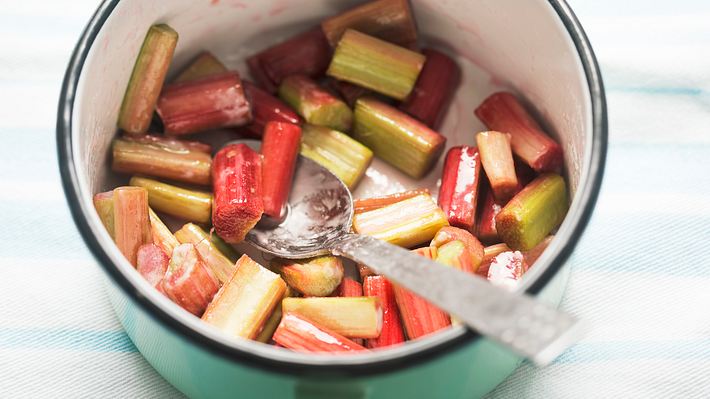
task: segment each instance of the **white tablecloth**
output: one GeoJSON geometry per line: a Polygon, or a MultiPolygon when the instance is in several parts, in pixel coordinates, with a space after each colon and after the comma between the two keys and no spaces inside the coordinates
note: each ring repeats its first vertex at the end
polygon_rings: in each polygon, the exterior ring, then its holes
{"type": "MultiPolygon", "coordinates": [[[[599,203],[587,232],[570,261],[573,270],[562,307],[591,323],[593,331],[550,366],[540,369],[524,364],[490,396],[496,398],[543,397],[669,397],[698,398],[710,396],[710,5],[707,1],[572,0],[572,4],[589,35],[601,64],[607,89],[610,114],[610,145],[607,170],[599,203]]],[[[96,6],[95,0],[5,1],[0,9],[0,299],[0,397],[179,397],[178,393],[143,360],[117,322],[101,286],[98,267],[77,232],[67,210],[57,171],[54,134],[56,104],[63,72],[74,44],[96,6]]]]}

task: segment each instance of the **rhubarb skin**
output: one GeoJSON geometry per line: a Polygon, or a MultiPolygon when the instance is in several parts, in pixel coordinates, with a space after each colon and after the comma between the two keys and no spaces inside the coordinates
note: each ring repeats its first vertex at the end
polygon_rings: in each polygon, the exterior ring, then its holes
{"type": "Polygon", "coordinates": [[[353,202],[354,213],[361,213],[377,209],[423,194],[429,195],[430,193],[428,189],[416,189],[375,197],[360,199],[355,199],[353,202]]]}
{"type": "Polygon", "coordinates": [[[249,230],[254,227],[261,217],[264,209],[262,197],[261,182],[262,175],[260,155],[244,144],[234,144],[223,147],[215,156],[213,166],[213,188],[214,198],[212,210],[212,220],[216,233],[228,243],[238,243],[243,241],[249,230]]]}
{"type": "MultiPolygon", "coordinates": [[[[281,304],[281,300],[277,302],[277,303],[268,319],[264,323],[264,325],[261,330],[255,338],[255,340],[264,343],[268,343],[272,341],[272,338],[282,319],[283,313],[281,304]]],[[[294,296],[293,290],[287,285],[285,292],[282,299],[288,297],[294,296]]]]}
{"type": "Polygon", "coordinates": [[[251,74],[261,86],[271,93],[275,92],[282,80],[288,76],[300,74],[315,78],[322,76],[327,68],[331,57],[331,49],[321,29],[314,28],[269,48],[247,59],[247,64],[251,74]]]}
{"type": "Polygon", "coordinates": [[[487,244],[492,244],[500,242],[497,231],[495,222],[495,218],[503,207],[498,204],[490,187],[486,182],[481,184],[479,196],[481,196],[481,200],[476,221],[476,230],[478,238],[483,242],[487,244]]]}
{"type": "Polygon", "coordinates": [[[526,251],[523,253],[525,261],[527,265],[532,266],[542,254],[552,241],[554,239],[554,235],[549,235],[538,244],[530,250],[526,251]]]}
{"type": "Polygon", "coordinates": [[[366,277],[376,275],[376,273],[371,269],[367,266],[363,264],[357,264],[358,272],[363,282],[366,277]]]}
{"type": "Polygon", "coordinates": [[[365,97],[357,100],[354,113],[353,137],[372,150],[375,155],[413,178],[418,179],[424,176],[433,166],[444,150],[446,138],[410,116],[393,107],[375,99],[365,97]]]}
{"type": "Polygon", "coordinates": [[[172,254],[175,248],[180,244],[167,226],[163,222],[153,210],[149,208],[149,216],[151,228],[151,232],[153,243],[163,250],[168,256],[172,254]]]}
{"type": "Polygon", "coordinates": [[[400,109],[421,121],[433,129],[438,129],[446,114],[456,91],[460,84],[461,78],[461,70],[457,63],[448,56],[434,49],[423,49],[422,54],[426,57],[426,61],[413,90],[405,101],[400,105],[400,109]]]}
{"type": "Polygon", "coordinates": [[[502,286],[510,290],[516,289],[515,288],[528,268],[522,253],[518,251],[508,251],[498,255],[491,261],[487,276],[488,280],[493,284],[502,286]]]}
{"type": "Polygon", "coordinates": [[[396,301],[392,283],[383,276],[369,276],[364,279],[363,285],[364,295],[370,297],[378,297],[383,308],[383,325],[380,337],[367,340],[366,345],[369,348],[381,348],[401,344],[404,340],[404,334],[396,301]]]}
{"type": "Polygon", "coordinates": [[[511,145],[513,153],[519,157],[537,172],[552,172],[560,170],[563,160],[561,147],[543,131],[540,126],[513,94],[505,92],[498,92],[488,97],[475,111],[476,116],[491,130],[507,133],[511,135],[511,145]]]}
{"type": "Polygon", "coordinates": [[[347,132],[351,128],[353,116],[350,107],[335,96],[319,86],[316,82],[304,75],[292,75],[283,79],[278,91],[279,97],[295,110],[301,116],[310,124],[328,127],[335,130],[347,132]]]}
{"type": "Polygon", "coordinates": [[[472,272],[476,271],[482,262],[484,255],[484,248],[480,241],[468,231],[451,226],[445,226],[439,230],[431,241],[430,246],[439,249],[443,246],[451,242],[456,241],[462,242],[468,252],[468,255],[471,263],[472,272]]]}
{"type": "Polygon", "coordinates": [[[328,328],[316,324],[298,315],[290,313],[285,313],[273,336],[273,340],[282,347],[301,352],[312,353],[330,353],[368,350],[366,348],[328,328]]]}
{"type": "Polygon", "coordinates": [[[198,80],[172,84],[164,88],[158,101],[157,112],[163,122],[165,133],[169,135],[185,135],[225,127],[236,127],[248,124],[252,118],[250,106],[244,92],[240,77],[237,72],[227,72],[222,74],[209,76],[198,80]]]}
{"type": "Polygon", "coordinates": [[[354,215],[352,225],[355,233],[368,235],[395,245],[409,248],[430,241],[439,229],[449,224],[443,212],[428,195],[419,195],[412,198],[375,210],[354,215]]]}
{"type": "Polygon", "coordinates": [[[369,90],[360,86],[347,82],[341,81],[334,79],[329,79],[327,82],[327,86],[332,90],[338,94],[350,107],[354,107],[356,101],[361,97],[368,95],[372,95],[372,92],[369,90]]]}
{"type": "Polygon", "coordinates": [[[148,192],[150,206],[159,211],[179,218],[185,220],[206,224],[210,222],[212,201],[212,197],[209,193],[193,190],[186,189],[161,182],[151,179],[134,176],[129,182],[130,186],[144,187],[148,192]]]}
{"type": "Polygon", "coordinates": [[[378,298],[370,297],[311,297],[307,298],[285,298],[282,303],[283,313],[294,313],[337,333],[350,338],[375,338],[379,336],[382,328],[382,308],[378,298]]]}
{"type": "Polygon", "coordinates": [[[363,296],[363,285],[359,282],[349,277],[344,277],[341,282],[336,289],[333,296],[342,297],[359,297],[363,296]]]}
{"type": "Polygon", "coordinates": [[[251,105],[252,111],[252,122],[244,127],[239,131],[249,136],[260,138],[262,137],[267,123],[271,121],[282,122],[300,125],[303,121],[294,110],[278,98],[272,95],[268,92],[247,81],[243,81],[245,93],[251,105]]]}
{"type": "Polygon", "coordinates": [[[213,243],[210,239],[210,235],[200,227],[191,223],[187,223],[182,228],[175,232],[176,239],[181,243],[188,243],[193,244],[206,264],[222,284],[226,283],[231,277],[234,272],[235,266],[234,262],[227,258],[213,243]]]}
{"type": "Polygon", "coordinates": [[[260,265],[244,254],[237,262],[236,269],[231,278],[221,289],[210,304],[204,314],[202,320],[229,335],[249,339],[256,338],[279,301],[283,298],[287,287],[285,282],[278,275],[260,265]]]}
{"type": "Polygon", "coordinates": [[[508,201],[518,190],[519,184],[516,174],[514,161],[510,143],[510,136],[506,133],[491,131],[487,132],[481,132],[476,135],[476,139],[479,151],[482,167],[485,172],[492,191],[497,201],[504,203],[508,201]]]}
{"type": "Polygon", "coordinates": [[[202,79],[203,78],[227,72],[228,70],[210,51],[203,51],[174,79],[173,83],[178,83],[202,79]]]}
{"type": "Polygon", "coordinates": [[[406,47],[410,47],[417,43],[417,32],[415,20],[408,0],[376,0],[364,3],[323,21],[321,27],[331,46],[335,47],[347,29],[352,29],[406,47]]]}
{"type": "Polygon", "coordinates": [[[450,148],[446,156],[442,176],[442,180],[438,199],[438,203],[446,215],[449,223],[453,226],[472,231],[475,226],[475,221],[481,176],[481,165],[480,158],[477,148],[466,146],[459,146],[450,148]]]}
{"type": "Polygon", "coordinates": [[[111,238],[114,239],[115,235],[114,228],[114,214],[113,191],[99,193],[94,195],[93,202],[95,209],[101,221],[111,238]]]}
{"type": "Polygon", "coordinates": [[[123,137],[114,139],[112,146],[112,170],[121,173],[145,175],[169,179],[192,184],[207,185],[211,183],[211,168],[212,162],[210,146],[201,142],[179,140],[150,135],[135,137],[123,137]]]}
{"type": "Polygon", "coordinates": [[[293,124],[273,121],[267,123],[264,133],[261,147],[262,161],[262,195],[265,214],[280,221],[285,216],[286,206],[290,194],[297,158],[300,150],[301,136],[301,127],[293,124]]]}
{"type": "Polygon", "coordinates": [[[550,172],[539,176],[511,199],[496,217],[496,226],[498,234],[507,245],[514,250],[526,251],[531,249],[541,242],[548,234],[560,224],[566,215],[569,204],[566,184],[562,176],[550,172]]]}
{"type": "Polygon", "coordinates": [[[121,252],[134,267],[137,263],[137,251],[140,246],[152,242],[148,206],[148,194],[145,189],[137,187],[119,187],[113,190],[115,243],[121,252]]]}
{"type": "Polygon", "coordinates": [[[475,273],[485,278],[487,278],[489,268],[491,263],[493,259],[501,253],[511,251],[511,250],[507,245],[503,243],[491,245],[484,248],[484,256],[480,266],[475,273]]]}
{"type": "Polygon", "coordinates": [[[474,267],[470,253],[463,242],[458,240],[454,240],[443,245],[436,250],[438,254],[435,260],[439,263],[456,268],[462,271],[474,274],[477,268],[478,267],[474,267]]]}
{"type": "Polygon", "coordinates": [[[144,244],[137,250],[137,270],[152,286],[157,287],[162,284],[162,280],[167,270],[170,259],[169,257],[161,248],[154,244],[144,244]]]}
{"type": "Polygon", "coordinates": [[[324,256],[303,260],[277,260],[272,263],[272,269],[278,272],[291,288],[305,295],[314,297],[327,296],[334,292],[341,282],[344,274],[344,269],[340,259],[333,256],[324,256]]]}
{"type": "Polygon", "coordinates": [[[122,103],[118,119],[118,127],[129,134],[137,135],[145,133],[148,129],[152,119],[154,110],[178,41],[178,33],[166,24],[153,25],[148,30],[134,66],[122,103]]]}
{"type": "Polygon", "coordinates": [[[206,265],[193,244],[181,244],[173,251],[167,271],[162,283],[162,287],[166,295],[174,302],[197,317],[201,316],[219,289],[219,281],[206,265]]]}

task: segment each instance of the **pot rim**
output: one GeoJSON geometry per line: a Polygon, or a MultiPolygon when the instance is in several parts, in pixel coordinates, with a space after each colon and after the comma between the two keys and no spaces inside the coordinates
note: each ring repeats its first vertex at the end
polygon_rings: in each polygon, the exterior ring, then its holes
{"type": "MultiPolygon", "coordinates": [[[[72,123],[74,103],[82,70],[89,52],[99,32],[120,0],[104,0],[97,9],[84,30],[73,52],[64,77],[59,100],[56,133],[58,159],[63,188],[75,223],[88,247],[103,269],[127,295],[155,320],[175,334],[220,357],[275,372],[293,375],[320,373],[361,376],[395,371],[438,358],[482,337],[474,331],[461,328],[461,333],[441,338],[437,343],[406,353],[360,362],[332,364],[307,363],[263,356],[220,342],[200,333],[166,312],[141,293],[118,269],[92,232],[80,203],[80,192],[77,173],[72,150],[72,123]]],[[[560,236],[558,251],[552,258],[547,268],[523,288],[528,294],[537,294],[553,278],[571,254],[587,225],[599,194],[605,165],[608,137],[608,123],[605,93],[600,70],[589,40],[575,15],[565,0],[547,0],[559,17],[574,44],[587,79],[592,111],[592,126],[591,157],[585,185],[577,188],[578,211],[577,219],[565,236],[560,236]]]]}

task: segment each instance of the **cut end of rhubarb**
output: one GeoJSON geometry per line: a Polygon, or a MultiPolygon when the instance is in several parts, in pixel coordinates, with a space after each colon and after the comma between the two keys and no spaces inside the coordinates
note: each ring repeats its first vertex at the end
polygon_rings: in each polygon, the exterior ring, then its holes
{"type": "Polygon", "coordinates": [[[431,247],[439,248],[446,244],[454,241],[458,241],[462,242],[469,254],[472,268],[475,273],[481,263],[484,256],[484,248],[480,241],[469,232],[465,230],[451,226],[445,226],[438,231],[430,243],[431,247]]]}
{"type": "Polygon", "coordinates": [[[334,292],[343,279],[344,271],[343,265],[339,258],[332,256],[325,256],[302,261],[277,261],[272,264],[274,269],[278,271],[287,283],[293,288],[304,295],[318,297],[327,296],[334,292]]]}

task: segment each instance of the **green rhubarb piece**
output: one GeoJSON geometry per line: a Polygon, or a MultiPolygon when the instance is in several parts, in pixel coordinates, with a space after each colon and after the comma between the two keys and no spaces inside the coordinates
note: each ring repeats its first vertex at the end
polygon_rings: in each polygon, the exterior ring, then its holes
{"type": "Polygon", "coordinates": [[[353,137],[371,149],[379,157],[413,178],[421,178],[429,171],[441,154],[445,146],[446,138],[412,117],[393,107],[377,100],[370,98],[361,98],[356,102],[354,115],[355,119],[353,130],[353,137]]]}
{"type": "Polygon", "coordinates": [[[96,194],[93,198],[93,202],[97,213],[102,223],[111,237],[113,239],[115,235],[114,228],[114,212],[113,191],[104,192],[96,194]]]}
{"type": "Polygon", "coordinates": [[[158,98],[162,89],[164,81],[174,53],[178,38],[177,32],[165,24],[153,25],[147,33],[134,66],[122,103],[118,119],[118,127],[130,134],[143,134],[148,130],[158,98]]]}
{"type": "Polygon", "coordinates": [[[511,249],[525,251],[530,250],[543,240],[546,236],[562,222],[568,209],[568,195],[566,185],[563,177],[553,173],[548,173],[539,176],[511,199],[495,218],[498,235],[511,249]]]}
{"type": "Polygon", "coordinates": [[[179,218],[185,220],[200,223],[210,223],[211,219],[212,195],[209,193],[182,188],[150,179],[139,177],[131,177],[129,184],[132,186],[144,187],[148,192],[148,199],[150,207],[156,210],[179,218]]]}
{"type": "Polygon", "coordinates": [[[372,151],[368,148],[344,133],[321,126],[306,124],[302,126],[302,134],[300,154],[315,161],[330,171],[339,178],[352,190],[356,187],[370,164],[373,157],[372,151]]]}
{"type": "Polygon", "coordinates": [[[204,51],[197,56],[175,79],[174,82],[177,83],[196,80],[221,73],[227,72],[228,70],[213,54],[207,51],[204,51]]]}
{"type": "Polygon", "coordinates": [[[293,75],[284,79],[279,87],[278,92],[279,97],[289,105],[310,124],[324,126],[341,131],[349,131],[352,124],[352,112],[346,103],[322,88],[315,82],[304,75],[293,75]]]}
{"type": "Polygon", "coordinates": [[[361,86],[398,100],[404,100],[412,91],[425,62],[425,56],[407,49],[362,33],[354,30],[348,29],[342,37],[338,44],[327,72],[329,76],[361,86]]]}

